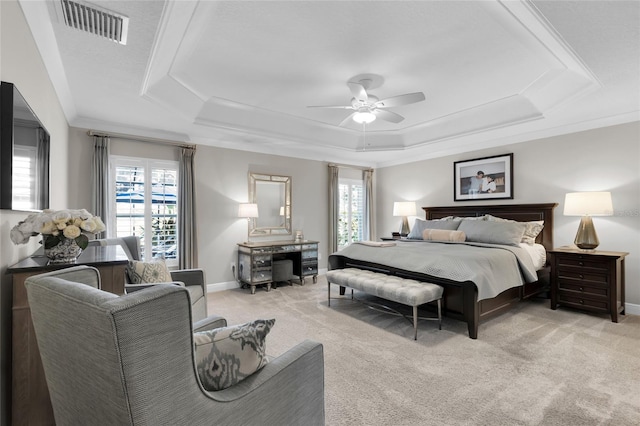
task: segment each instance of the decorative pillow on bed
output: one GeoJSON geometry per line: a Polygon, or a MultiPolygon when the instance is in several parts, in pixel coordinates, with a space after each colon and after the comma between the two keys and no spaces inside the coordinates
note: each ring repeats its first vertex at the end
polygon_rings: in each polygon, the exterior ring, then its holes
{"type": "MultiPolygon", "coordinates": [[[[531,245],[535,244],[535,240],[538,235],[544,227],[544,221],[540,220],[541,221],[517,222],[525,224],[525,230],[521,242],[526,243],[531,245]]],[[[490,215],[486,215],[486,220],[490,221],[501,222],[516,222],[516,221],[501,218],[490,215]]]]}
{"type": "Polygon", "coordinates": [[[164,259],[154,259],[150,262],[134,261],[129,261],[127,268],[127,273],[129,280],[132,284],[155,283],[165,283],[173,281],[170,273],[165,263],[164,259]]]}
{"type": "Polygon", "coordinates": [[[484,216],[470,216],[466,217],[454,216],[449,216],[439,219],[436,220],[440,221],[469,221],[486,220],[484,216]]]}
{"type": "Polygon", "coordinates": [[[194,333],[197,372],[203,387],[209,391],[217,391],[233,386],[260,369],[268,363],[265,341],[267,335],[274,324],[276,319],[264,320],[260,319],[245,324],[220,328],[201,332],[194,333]]]}
{"type": "Polygon", "coordinates": [[[524,233],[525,225],[519,222],[499,222],[474,220],[476,221],[462,221],[459,226],[458,230],[464,232],[466,236],[466,241],[470,241],[495,244],[514,245],[518,245],[520,242],[524,233]]]}
{"type": "Polygon", "coordinates": [[[464,242],[466,237],[464,232],[457,230],[431,229],[426,229],[423,231],[422,238],[423,240],[434,241],[457,242],[464,242]]]}
{"type": "Polygon", "coordinates": [[[425,220],[417,218],[416,219],[410,233],[407,237],[409,239],[423,239],[423,231],[426,229],[436,229],[451,230],[455,230],[459,227],[459,222],[457,221],[425,220]]]}

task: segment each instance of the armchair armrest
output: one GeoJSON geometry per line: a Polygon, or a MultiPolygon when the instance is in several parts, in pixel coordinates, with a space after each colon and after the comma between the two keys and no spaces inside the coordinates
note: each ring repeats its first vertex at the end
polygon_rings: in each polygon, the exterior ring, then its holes
{"type": "Polygon", "coordinates": [[[252,424],[259,420],[263,424],[289,424],[324,425],[324,370],[323,347],[321,343],[306,340],[271,361],[260,370],[232,387],[216,392],[206,392],[212,399],[223,402],[242,401],[243,411],[234,412],[234,420],[240,424],[252,424]]]}
{"type": "Polygon", "coordinates": [[[150,288],[158,284],[172,284],[177,285],[182,287],[186,287],[184,283],[179,281],[173,281],[175,282],[161,283],[145,283],[137,284],[125,283],[125,292],[127,293],[131,293],[133,292],[150,288]]]}
{"type": "Polygon", "coordinates": [[[214,315],[198,321],[196,321],[193,326],[193,331],[198,332],[216,329],[217,328],[226,327],[227,323],[226,319],[220,316],[214,315]]]}
{"type": "Polygon", "coordinates": [[[174,281],[179,281],[183,282],[186,286],[195,285],[200,285],[204,287],[205,283],[204,270],[200,269],[187,269],[181,270],[170,271],[171,276],[174,281]]]}

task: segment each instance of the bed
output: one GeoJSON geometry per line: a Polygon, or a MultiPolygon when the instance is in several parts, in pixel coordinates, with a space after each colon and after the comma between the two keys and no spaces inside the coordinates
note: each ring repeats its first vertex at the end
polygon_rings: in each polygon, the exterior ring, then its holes
{"type": "MultiPolygon", "coordinates": [[[[520,282],[498,283],[505,289],[494,295],[482,289],[483,297],[479,297],[479,289],[475,282],[469,279],[461,281],[449,278],[453,275],[444,273],[438,276],[414,271],[403,267],[391,266],[392,262],[373,255],[369,258],[347,256],[349,250],[342,250],[329,256],[329,270],[353,267],[439,284],[444,288],[443,309],[446,316],[459,319],[467,323],[469,338],[477,339],[479,323],[508,310],[522,300],[536,296],[548,289],[550,268],[548,262],[536,268],[533,279],[529,278],[520,282]]],[[[547,251],[553,249],[553,213],[556,203],[545,204],[473,205],[442,207],[424,207],[426,220],[442,219],[450,216],[470,218],[488,215],[498,218],[521,222],[544,221],[544,228],[535,238],[535,243],[543,246],[547,251]]],[[[399,241],[397,245],[404,249],[414,243],[399,241]]],[[[340,292],[344,295],[344,288],[340,287],[340,292]]],[[[421,244],[414,244],[417,248],[421,244]]],[[[437,243],[431,246],[438,247],[437,243]]],[[[447,257],[452,255],[448,252],[447,257]]]]}

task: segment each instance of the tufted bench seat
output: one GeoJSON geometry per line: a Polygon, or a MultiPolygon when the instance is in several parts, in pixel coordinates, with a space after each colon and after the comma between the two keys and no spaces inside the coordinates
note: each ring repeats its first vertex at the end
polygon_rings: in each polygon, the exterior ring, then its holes
{"type": "Polygon", "coordinates": [[[441,330],[441,301],[443,293],[443,288],[436,284],[418,281],[356,268],[347,268],[328,271],[326,275],[328,284],[328,305],[330,306],[331,283],[365,292],[381,298],[413,307],[414,340],[417,340],[417,322],[418,318],[417,311],[418,306],[428,302],[437,301],[439,326],[441,330]]]}

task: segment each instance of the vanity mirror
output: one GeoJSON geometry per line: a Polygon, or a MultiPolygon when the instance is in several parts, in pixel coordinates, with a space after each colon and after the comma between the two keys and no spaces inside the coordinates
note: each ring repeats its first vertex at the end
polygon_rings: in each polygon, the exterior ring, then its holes
{"type": "Polygon", "coordinates": [[[283,176],[249,173],[249,201],[258,205],[258,217],[250,221],[249,226],[249,236],[256,236],[291,235],[291,177],[283,176]]]}

